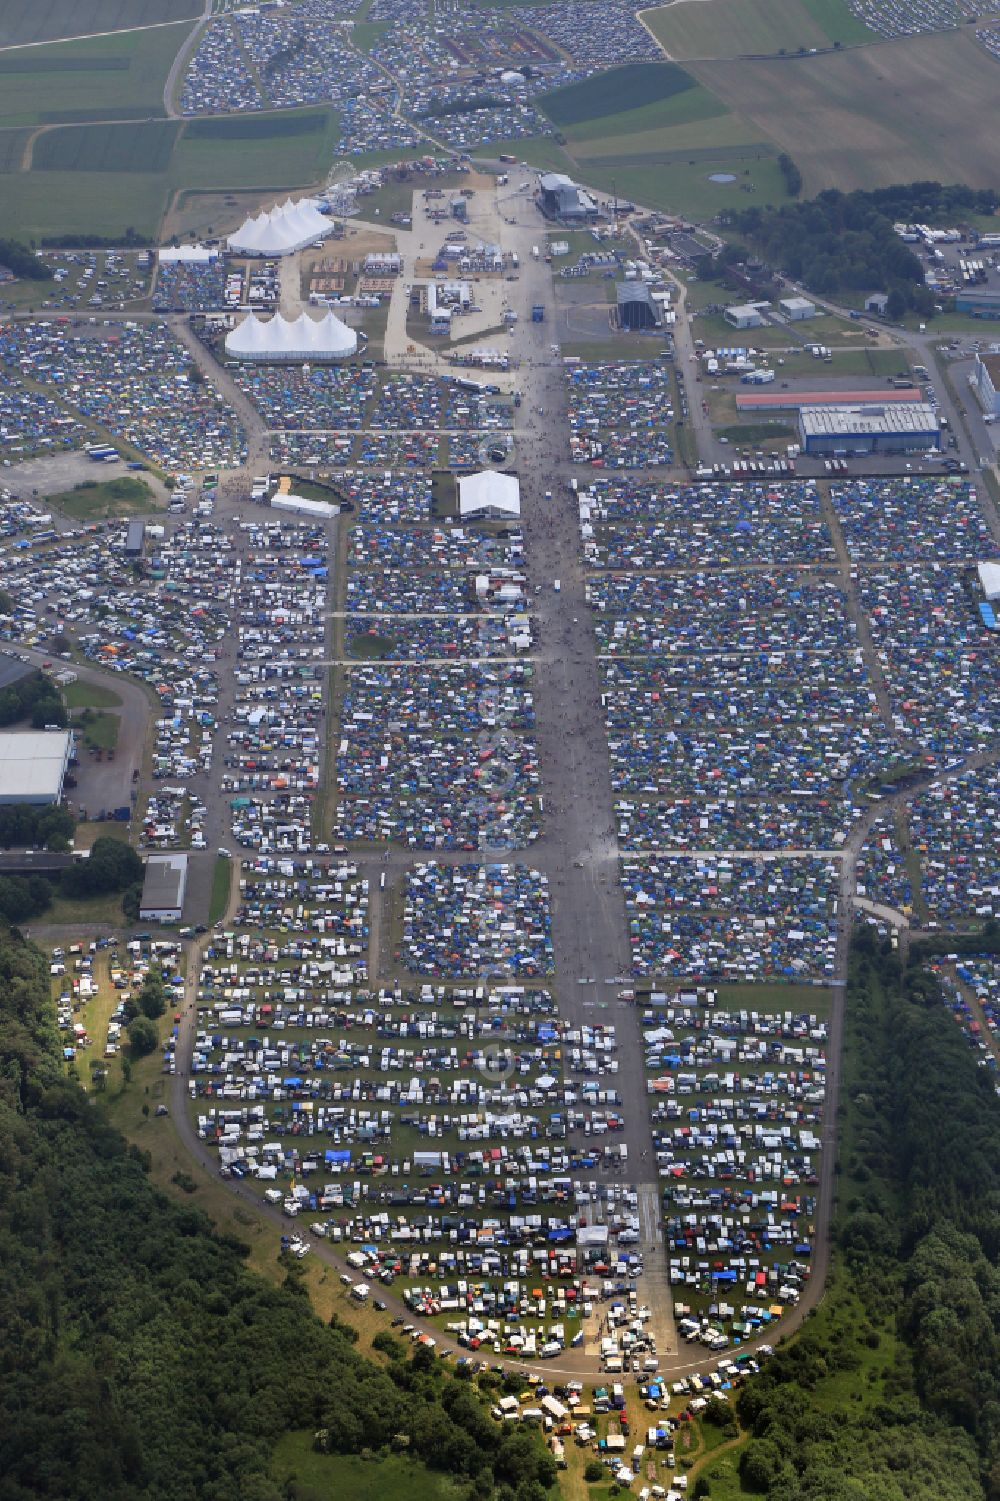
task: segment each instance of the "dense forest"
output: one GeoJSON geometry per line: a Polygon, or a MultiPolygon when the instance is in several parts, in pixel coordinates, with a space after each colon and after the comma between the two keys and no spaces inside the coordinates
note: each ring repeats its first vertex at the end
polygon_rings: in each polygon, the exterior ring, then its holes
{"type": "Polygon", "coordinates": [[[429,1350],[404,1351],[384,1367],[360,1356],[343,1328],[320,1322],[291,1271],[285,1287],[273,1287],[245,1269],[240,1244],[215,1235],[203,1214],[168,1201],[149,1183],[143,1162],[62,1070],[44,957],[13,930],[0,939],[0,1501],[47,1497],[68,1501],[281,1501],[298,1493],[270,1479],[270,1456],[276,1440],[289,1429],[322,1433],[322,1447],[335,1453],[398,1447],[467,1482],[468,1496],[499,1501],[543,1501],[556,1476],[552,1460],[530,1434],[504,1432],[493,1423],[471,1385],[444,1372],[429,1350]]]}
{"type": "MultiPolygon", "coordinates": [[[[778,208],[754,206],[727,214],[726,220],[770,266],[820,294],[845,294],[879,290],[890,294],[889,317],[898,319],[909,309],[930,317],[934,312],[934,298],[924,283],[923,265],[910,247],[893,230],[893,222],[962,223],[972,214],[992,214],[998,202],[997,192],[923,182],[864,192],[824,191],[812,200],[787,204],[778,208]]],[[[790,192],[796,191],[788,177],[794,166],[787,157],[788,167],[783,166],[790,192]]]]}
{"type": "Polygon", "coordinates": [[[996,1149],[1000,1107],[992,1082],[943,1006],[936,978],[914,966],[901,975],[896,959],[866,929],[857,940],[849,996],[836,1239],[840,1265],[830,1297],[797,1340],[778,1351],[759,1379],[740,1392],[737,1411],[752,1435],[740,1462],[745,1485],[780,1501],[1000,1501],[1000,1162],[996,1149]]]}

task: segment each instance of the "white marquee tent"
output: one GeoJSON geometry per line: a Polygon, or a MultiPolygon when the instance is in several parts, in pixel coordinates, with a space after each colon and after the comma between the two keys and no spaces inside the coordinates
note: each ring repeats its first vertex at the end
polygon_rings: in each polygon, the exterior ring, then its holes
{"type": "Polygon", "coordinates": [[[251,313],[227,335],[225,343],[227,355],[240,359],[266,362],[297,361],[329,362],[347,359],[358,350],[357,333],[330,312],[316,321],[303,312],[296,320],[287,320],[278,313],[266,322],[251,313]]]}
{"type": "Polygon", "coordinates": [[[520,513],[519,481],[516,477],[491,470],[484,471],[459,478],[458,482],[459,500],[459,511],[462,516],[481,514],[518,517],[520,513]]]}
{"type": "Polygon", "coordinates": [[[265,256],[283,256],[294,252],[330,234],[334,228],[332,220],[319,212],[315,200],[306,198],[295,203],[290,199],[268,212],[246,219],[237,231],[227,239],[229,248],[234,253],[265,256]]]}

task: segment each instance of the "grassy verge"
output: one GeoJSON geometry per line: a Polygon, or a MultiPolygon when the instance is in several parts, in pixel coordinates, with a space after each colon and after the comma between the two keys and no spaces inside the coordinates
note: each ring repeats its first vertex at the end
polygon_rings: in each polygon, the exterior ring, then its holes
{"type": "Polygon", "coordinates": [[[207,925],[212,926],[221,920],[226,911],[230,897],[233,860],[220,856],[215,859],[207,925]]]}
{"type": "MultiPolygon", "coordinates": [[[[53,903],[40,920],[47,927],[55,926],[62,927],[92,924],[120,927],[124,924],[121,894],[83,899],[70,899],[57,896],[53,903]]],[[[99,825],[103,834],[108,832],[107,826],[99,825]]]]}
{"type": "Polygon", "coordinates": [[[73,727],[78,731],[86,748],[105,751],[114,750],[117,744],[120,727],[120,720],[117,714],[85,710],[83,715],[73,721],[73,727]]]}
{"type": "Polygon", "coordinates": [[[108,687],[79,678],[63,687],[63,696],[68,709],[108,709],[121,707],[122,701],[119,695],[108,687]]]}

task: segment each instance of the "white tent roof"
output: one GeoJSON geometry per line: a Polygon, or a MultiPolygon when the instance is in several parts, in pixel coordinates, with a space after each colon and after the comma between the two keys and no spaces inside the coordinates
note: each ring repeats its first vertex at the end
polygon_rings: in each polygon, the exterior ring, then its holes
{"type": "Polygon", "coordinates": [[[180,262],[185,263],[207,263],[217,259],[219,253],[217,249],[199,244],[171,247],[163,247],[157,252],[160,263],[180,262]]]}
{"type": "Polygon", "coordinates": [[[247,218],[238,230],[228,238],[229,249],[235,252],[279,256],[291,253],[329,234],[333,227],[331,220],[319,212],[315,200],[308,198],[295,203],[290,200],[256,216],[247,218]]]}
{"type": "Polygon", "coordinates": [[[1000,599],[1000,561],[979,562],[978,571],[980,583],[987,600],[994,601],[1000,599]]]}
{"type": "Polygon", "coordinates": [[[336,360],[346,358],[355,353],[358,346],[357,333],[329,311],[317,321],[303,312],[295,320],[287,320],[279,313],[266,322],[251,312],[226,338],[226,353],[238,358],[269,360],[336,360]]]}
{"type": "Polygon", "coordinates": [[[460,478],[458,483],[460,515],[467,515],[490,510],[513,516],[520,516],[519,480],[514,476],[504,474],[491,470],[487,470],[460,478]]]}

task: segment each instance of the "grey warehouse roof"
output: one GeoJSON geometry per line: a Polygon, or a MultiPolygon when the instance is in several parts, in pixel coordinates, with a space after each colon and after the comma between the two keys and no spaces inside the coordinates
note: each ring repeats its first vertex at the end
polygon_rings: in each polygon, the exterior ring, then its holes
{"type": "Polygon", "coordinates": [[[869,405],[854,407],[837,407],[827,406],[805,407],[800,410],[801,429],[805,436],[861,436],[903,434],[921,434],[939,431],[939,422],[933,407],[924,403],[901,403],[887,406],[869,405]]]}
{"type": "Polygon", "coordinates": [[[7,653],[0,653],[0,689],[5,688],[19,681],[34,671],[34,667],[7,653]]]}
{"type": "Polygon", "coordinates": [[[152,855],[147,859],[140,907],[141,911],[161,911],[182,908],[187,874],[188,858],[186,854],[152,855]]]}

